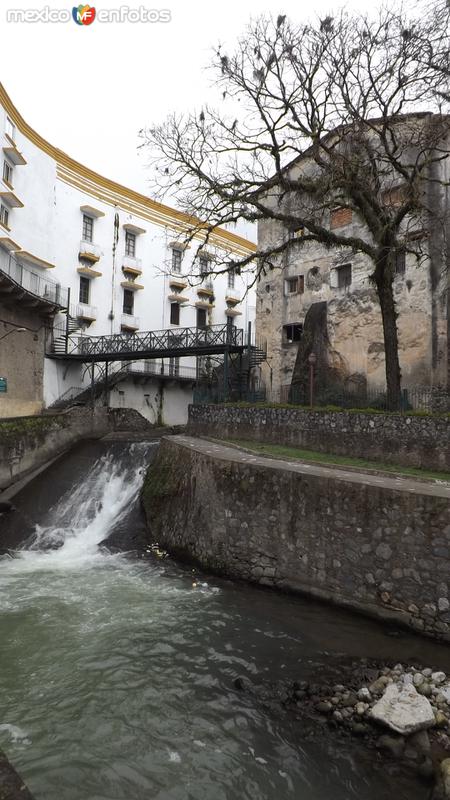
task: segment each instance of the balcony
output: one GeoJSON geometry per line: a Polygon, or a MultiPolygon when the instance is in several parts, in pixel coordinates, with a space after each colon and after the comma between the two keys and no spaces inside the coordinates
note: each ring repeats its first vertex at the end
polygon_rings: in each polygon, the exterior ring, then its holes
{"type": "Polygon", "coordinates": [[[233,295],[229,295],[227,294],[225,298],[226,303],[230,306],[234,306],[240,303],[241,301],[239,297],[233,295]]]}
{"type": "Polygon", "coordinates": [[[85,240],[81,240],[79,250],[79,260],[83,259],[95,263],[99,261],[101,257],[101,251],[99,246],[85,240]]]}
{"type": "Polygon", "coordinates": [[[144,289],[144,285],[136,283],[135,281],[130,279],[131,280],[126,280],[121,282],[121,287],[125,289],[128,289],[132,291],[136,291],[144,289]]]}
{"type": "Polygon", "coordinates": [[[195,307],[204,309],[209,310],[214,308],[214,302],[213,304],[211,297],[208,301],[208,299],[200,300],[195,303],[195,307]]]}
{"type": "Polygon", "coordinates": [[[2,145],[3,152],[12,163],[17,166],[22,165],[26,165],[27,162],[21,152],[17,148],[14,142],[10,138],[5,135],[3,140],[2,145]]]}
{"type": "Polygon", "coordinates": [[[122,262],[122,269],[124,273],[128,273],[135,276],[138,276],[142,274],[142,260],[138,258],[128,255],[124,255],[122,262]]]}
{"type": "Polygon", "coordinates": [[[214,297],[214,289],[213,285],[211,281],[209,281],[204,283],[204,285],[198,287],[197,290],[197,294],[200,296],[205,296],[214,297]]]}
{"type": "Polygon", "coordinates": [[[15,194],[12,190],[7,190],[5,191],[0,191],[0,201],[5,204],[12,208],[23,208],[24,204],[20,200],[15,194]]]}
{"type": "Polygon", "coordinates": [[[228,307],[225,311],[225,315],[228,317],[232,318],[237,316],[242,315],[242,312],[235,308],[232,308],[228,307]]]}
{"type": "Polygon", "coordinates": [[[189,297],[187,296],[183,296],[181,293],[175,292],[168,295],[169,302],[173,302],[177,303],[182,304],[189,302],[189,297]]]}
{"type": "Polygon", "coordinates": [[[6,301],[10,300],[15,303],[19,303],[23,307],[28,307],[34,309],[40,313],[53,313],[59,309],[67,307],[68,295],[67,289],[60,284],[29,268],[18,260],[17,256],[9,252],[18,246],[11,240],[4,236],[0,241],[0,296],[6,301]]]}
{"type": "Polygon", "coordinates": [[[75,308],[75,315],[78,319],[90,322],[96,321],[97,317],[97,308],[83,303],[78,303],[75,308]]]}
{"type": "Polygon", "coordinates": [[[83,267],[79,267],[78,266],[77,271],[79,274],[89,278],[96,278],[102,276],[102,272],[101,272],[90,267],[84,266],[83,267]]]}
{"type": "Polygon", "coordinates": [[[182,290],[188,287],[188,281],[182,278],[178,278],[172,277],[169,280],[169,286],[172,288],[178,289],[182,290]]]}
{"type": "Polygon", "coordinates": [[[38,267],[41,269],[51,269],[55,268],[55,264],[47,261],[27,251],[21,250],[15,254],[17,259],[25,262],[38,267]]]}
{"type": "Polygon", "coordinates": [[[121,329],[125,331],[134,331],[138,330],[140,326],[140,322],[138,317],[126,313],[122,313],[121,318],[121,329]]]}

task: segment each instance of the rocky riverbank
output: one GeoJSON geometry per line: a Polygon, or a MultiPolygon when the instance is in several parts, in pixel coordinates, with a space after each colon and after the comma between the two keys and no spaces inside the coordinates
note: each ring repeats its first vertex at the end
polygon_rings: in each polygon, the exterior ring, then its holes
{"type": "MultiPolygon", "coordinates": [[[[387,666],[364,660],[340,665],[340,682],[296,682],[276,687],[278,700],[304,724],[308,720],[319,731],[326,725],[339,736],[357,737],[370,749],[377,752],[377,757],[415,774],[430,785],[431,800],[450,800],[450,675],[430,668],[398,664],[387,666]]],[[[235,684],[237,689],[254,691],[248,681],[238,678],[235,684]]],[[[267,689],[262,691],[262,698],[268,700],[267,689]]]]}

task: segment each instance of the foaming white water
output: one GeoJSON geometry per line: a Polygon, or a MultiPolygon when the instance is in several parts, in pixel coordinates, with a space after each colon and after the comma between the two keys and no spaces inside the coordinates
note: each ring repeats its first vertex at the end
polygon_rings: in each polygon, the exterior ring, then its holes
{"type": "Polygon", "coordinates": [[[49,512],[42,525],[37,525],[31,545],[9,563],[10,571],[45,569],[75,569],[92,564],[106,555],[98,546],[123,519],[137,499],[142,484],[147,447],[133,444],[130,448],[125,462],[111,452],[97,460],[85,475],[81,475],[76,485],[70,488],[49,512]]]}

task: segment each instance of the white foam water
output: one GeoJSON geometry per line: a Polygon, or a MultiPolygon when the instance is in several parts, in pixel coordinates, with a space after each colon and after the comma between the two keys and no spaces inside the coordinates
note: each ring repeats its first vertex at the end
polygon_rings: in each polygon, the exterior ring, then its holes
{"type": "Polygon", "coordinates": [[[98,546],[124,518],[137,499],[141,488],[148,445],[132,444],[127,454],[126,462],[111,451],[95,461],[85,476],[81,476],[77,484],[70,488],[48,512],[43,521],[36,525],[33,537],[27,548],[19,552],[9,565],[11,571],[45,569],[77,569],[107,555],[98,546]]]}

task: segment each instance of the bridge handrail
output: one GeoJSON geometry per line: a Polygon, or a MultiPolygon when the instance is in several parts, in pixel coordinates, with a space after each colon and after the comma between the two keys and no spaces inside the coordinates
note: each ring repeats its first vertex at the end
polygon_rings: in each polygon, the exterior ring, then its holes
{"type": "Polygon", "coordinates": [[[83,355],[90,356],[119,355],[125,353],[136,353],[149,351],[160,352],[185,349],[195,347],[225,346],[236,347],[243,346],[243,330],[223,324],[202,327],[167,329],[155,331],[128,333],[121,333],[97,336],[79,336],[78,341],[74,342],[75,336],[71,337],[71,341],[74,346],[69,350],[68,355],[83,355]]]}

